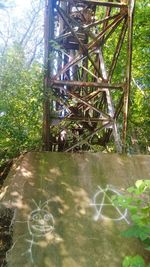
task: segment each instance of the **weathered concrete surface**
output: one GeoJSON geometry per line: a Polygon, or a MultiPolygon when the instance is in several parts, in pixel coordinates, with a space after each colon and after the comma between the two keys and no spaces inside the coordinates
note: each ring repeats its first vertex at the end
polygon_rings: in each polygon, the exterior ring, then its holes
{"type": "MultiPolygon", "coordinates": [[[[13,243],[14,244],[7,256],[8,262],[8,267],[96,267],[121,267],[122,258],[126,255],[134,255],[139,253],[143,253],[140,245],[136,240],[121,238],[120,231],[127,227],[128,217],[124,211],[120,211],[124,216],[121,220],[117,220],[122,216],[111,204],[109,197],[116,192],[121,193],[138,179],[150,179],[150,156],[141,156],[125,157],[117,155],[97,154],[34,153],[29,153],[18,163],[18,167],[8,175],[4,190],[7,191],[1,199],[2,205],[14,208],[14,216],[12,222],[14,224],[13,243]],[[100,190],[105,189],[109,184],[108,197],[100,190]],[[102,202],[108,206],[101,206],[102,202]]],[[[146,258],[148,261],[148,254],[146,258]]]]}

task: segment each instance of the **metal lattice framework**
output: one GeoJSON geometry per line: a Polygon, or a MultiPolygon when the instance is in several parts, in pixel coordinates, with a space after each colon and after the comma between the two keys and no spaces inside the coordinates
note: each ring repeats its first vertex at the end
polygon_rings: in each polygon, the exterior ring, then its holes
{"type": "Polygon", "coordinates": [[[63,0],[47,0],[45,10],[45,84],[44,117],[43,134],[45,150],[60,151],[65,151],[88,150],[95,146],[106,146],[109,141],[113,138],[118,152],[122,152],[122,144],[125,145],[127,126],[127,120],[131,73],[132,43],[133,14],[134,8],[134,0],[115,1],[63,0]],[[118,131],[118,121],[120,126],[118,131]],[[119,132],[121,132],[122,139],[119,132]]]}

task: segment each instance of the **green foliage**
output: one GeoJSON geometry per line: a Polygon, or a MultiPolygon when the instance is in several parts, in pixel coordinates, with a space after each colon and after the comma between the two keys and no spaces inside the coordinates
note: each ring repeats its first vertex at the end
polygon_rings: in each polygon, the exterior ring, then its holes
{"type": "Polygon", "coordinates": [[[133,56],[132,77],[133,77],[132,81],[132,85],[130,99],[130,109],[128,129],[128,137],[129,153],[150,153],[150,125],[149,121],[150,115],[150,105],[149,107],[150,99],[150,87],[149,89],[150,81],[150,74],[149,76],[150,62],[149,43],[150,41],[149,26],[150,8],[149,1],[136,1],[135,15],[134,19],[133,40],[133,56]]]}
{"type": "Polygon", "coordinates": [[[24,54],[22,48],[15,46],[8,50],[6,55],[2,58],[1,63],[1,71],[0,92],[1,96],[0,101],[0,129],[1,127],[0,136],[0,157],[1,163],[5,160],[14,157],[24,151],[34,149],[40,146],[41,135],[42,115],[42,89],[43,77],[42,70],[40,65],[35,63],[29,68],[24,58],[24,54]]]}
{"type": "Polygon", "coordinates": [[[145,267],[145,264],[143,258],[137,255],[137,256],[134,257],[128,256],[124,259],[122,267],[145,267]]]}
{"type": "MultiPolygon", "coordinates": [[[[150,180],[140,180],[136,181],[135,186],[128,188],[128,194],[123,196],[117,196],[113,197],[114,204],[120,207],[127,208],[130,213],[132,225],[125,231],[121,234],[125,237],[134,237],[140,239],[143,243],[144,246],[146,250],[150,250],[150,180]]],[[[123,267],[134,267],[138,266],[145,267],[144,260],[139,256],[132,257],[130,256],[125,258],[123,263],[123,267]]]]}

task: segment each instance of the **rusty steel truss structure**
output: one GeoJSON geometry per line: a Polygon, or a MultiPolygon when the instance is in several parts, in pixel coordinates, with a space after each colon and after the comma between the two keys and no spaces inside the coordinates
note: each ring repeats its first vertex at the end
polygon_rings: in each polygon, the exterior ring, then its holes
{"type": "Polygon", "coordinates": [[[128,107],[131,77],[132,43],[133,17],[135,0],[114,1],[84,0],[46,0],[45,13],[45,68],[44,91],[44,108],[43,135],[44,149],[49,151],[70,151],[97,150],[102,147],[106,147],[109,142],[114,142],[117,151],[122,153],[122,148],[126,144],[127,125],[128,107]]]}

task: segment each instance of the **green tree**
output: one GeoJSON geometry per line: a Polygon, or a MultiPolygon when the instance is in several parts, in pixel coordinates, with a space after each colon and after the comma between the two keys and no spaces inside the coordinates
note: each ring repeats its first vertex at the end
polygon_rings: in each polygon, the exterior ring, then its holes
{"type": "Polygon", "coordinates": [[[1,162],[5,159],[13,157],[24,151],[34,149],[40,146],[41,135],[42,113],[42,92],[43,78],[42,69],[40,65],[35,62],[29,69],[26,62],[22,48],[17,46],[15,46],[8,50],[6,55],[3,58],[1,64],[1,70],[0,93],[1,96],[0,101],[0,153],[1,162]]]}
{"type": "Polygon", "coordinates": [[[150,151],[150,90],[150,77],[149,73],[150,65],[150,55],[149,51],[150,35],[149,25],[150,9],[149,1],[136,1],[135,17],[134,21],[133,38],[133,53],[132,80],[132,84],[130,100],[130,105],[129,126],[128,137],[129,151],[132,153],[149,153],[150,151]]]}

